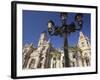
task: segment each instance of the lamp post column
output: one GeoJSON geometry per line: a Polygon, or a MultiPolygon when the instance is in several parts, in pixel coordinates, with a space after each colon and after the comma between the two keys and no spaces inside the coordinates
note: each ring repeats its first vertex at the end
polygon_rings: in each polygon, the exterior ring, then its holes
{"type": "Polygon", "coordinates": [[[65,60],[64,58],[65,62],[64,61],[65,65],[64,63],[65,67],[70,67],[69,57],[68,48],[68,40],[67,35],[69,34],[65,33],[64,33],[63,37],[64,35],[64,56],[65,60]]]}
{"type": "Polygon", "coordinates": [[[75,17],[75,22],[70,23],[72,24],[68,24],[66,23],[67,17],[67,13],[65,12],[64,12],[60,13],[60,14],[62,25],[59,27],[55,26],[54,22],[52,20],[48,21],[48,31],[51,36],[55,35],[56,36],[60,35],[61,37],[63,34],[64,40],[64,47],[63,45],[64,51],[64,67],[70,67],[70,61],[68,49],[68,37],[69,33],[74,32],[77,30],[81,30],[82,28],[82,22],[83,24],[82,17],[83,17],[81,13],[77,13],[75,17]]]}

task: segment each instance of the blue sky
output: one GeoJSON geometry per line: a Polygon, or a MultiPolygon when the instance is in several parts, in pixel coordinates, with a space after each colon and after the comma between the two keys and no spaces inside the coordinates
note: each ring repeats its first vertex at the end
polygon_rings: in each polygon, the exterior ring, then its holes
{"type": "MultiPolygon", "coordinates": [[[[58,12],[54,12],[40,11],[39,11],[23,10],[23,45],[27,43],[33,43],[36,48],[40,37],[41,32],[46,31],[47,31],[47,23],[49,19],[50,21],[50,19],[54,21],[56,25],[61,25],[61,21],[59,15],[59,13],[58,12]]],[[[84,13],[83,16],[83,26],[82,31],[90,40],[90,34],[91,36],[90,32],[91,34],[90,27],[91,27],[90,22],[91,15],[89,14],[84,13]]],[[[76,45],[79,37],[79,31],[75,31],[77,32],[71,33],[68,37],[68,41],[70,46],[72,46],[76,45]]],[[[61,48],[63,45],[63,36],[62,38],[58,36],[54,36],[52,37],[51,38],[51,43],[52,43],[54,47],[59,48],[61,48]]],[[[74,22],[74,17],[76,13],[69,13],[68,16],[67,22],[68,24],[72,22],[73,20],[74,22]]],[[[49,35],[47,33],[47,35],[49,39],[49,35]]]]}

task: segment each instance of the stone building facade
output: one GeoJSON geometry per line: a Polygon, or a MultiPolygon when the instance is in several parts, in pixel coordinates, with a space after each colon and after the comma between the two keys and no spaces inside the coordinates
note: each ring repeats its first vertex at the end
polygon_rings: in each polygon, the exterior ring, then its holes
{"type": "Polygon", "coordinates": [[[46,34],[44,31],[41,35],[38,43],[38,47],[36,48],[33,47],[33,44],[31,44],[27,47],[24,47],[23,50],[24,50],[23,53],[24,51],[23,58],[24,58],[23,61],[23,68],[31,69],[40,68],[48,68],[49,66],[49,57],[50,45],[49,40],[48,42],[46,38],[46,34]],[[25,51],[26,49],[26,53],[25,51]]]}
{"type": "MultiPolygon", "coordinates": [[[[23,65],[23,69],[29,69],[44,68],[63,68],[65,64],[64,63],[64,54],[63,49],[56,49],[51,46],[53,45],[51,45],[49,40],[47,40],[46,34],[44,31],[40,36],[39,42],[38,43],[38,47],[36,48],[32,45],[34,44],[25,45],[23,48],[23,59],[22,61],[23,65]]],[[[77,45],[74,47],[69,47],[68,52],[69,52],[70,66],[71,67],[79,67],[90,66],[91,64],[91,48],[89,39],[81,32],[79,34],[79,39],[77,45]]]]}

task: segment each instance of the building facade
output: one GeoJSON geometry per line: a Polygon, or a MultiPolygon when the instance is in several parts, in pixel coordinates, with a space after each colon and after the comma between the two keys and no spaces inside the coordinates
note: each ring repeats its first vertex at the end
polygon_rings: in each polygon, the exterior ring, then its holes
{"type": "MultiPolygon", "coordinates": [[[[63,63],[65,62],[64,59],[65,61],[64,57],[64,53],[63,49],[56,49],[51,46],[53,45],[51,45],[49,40],[47,40],[46,34],[44,31],[40,36],[39,42],[38,43],[38,47],[36,48],[32,45],[34,44],[25,45],[23,48],[23,59],[22,57],[23,61],[22,59],[23,67],[23,69],[29,69],[44,68],[63,68],[65,64],[63,63]]],[[[68,52],[69,52],[70,66],[71,67],[79,67],[90,66],[91,64],[91,47],[90,42],[87,36],[85,36],[81,31],[79,34],[79,39],[77,45],[74,47],[69,47],[68,52]]]]}
{"type": "Polygon", "coordinates": [[[36,48],[32,47],[33,45],[34,44],[29,45],[28,48],[28,50],[27,48],[28,47],[25,47],[22,49],[24,50],[23,53],[24,51],[25,53],[23,55],[23,59],[24,57],[23,62],[23,68],[31,69],[40,68],[48,68],[49,66],[49,53],[50,47],[49,43],[50,45],[49,40],[48,42],[46,38],[46,34],[47,33],[43,32],[40,37],[38,44],[38,47],[36,48]],[[26,48],[27,50],[26,51],[26,53],[25,51],[25,50],[26,48]]]}

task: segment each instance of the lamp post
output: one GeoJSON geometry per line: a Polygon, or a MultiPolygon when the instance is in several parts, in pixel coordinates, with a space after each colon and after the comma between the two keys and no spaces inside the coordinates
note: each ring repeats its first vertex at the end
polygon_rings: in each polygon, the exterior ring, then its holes
{"type": "Polygon", "coordinates": [[[61,24],[59,27],[54,25],[56,24],[51,20],[48,21],[48,32],[50,36],[54,36],[52,35],[58,36],[58,35],[62,37],[64,37],[64,62],[65,60],[64,65],[66,67],[70,67],[70,63],[68,49],[68,35],[71,33],[82,29],[82,23],[83,23],[82,19],[83,15],[81,13],[77,13],[74,18],[75,21],[70,24],[68,24],[66,23],[68,16],[69,15],[65,12],[62,12],[61,14],[60,12],[61,24]]]}

